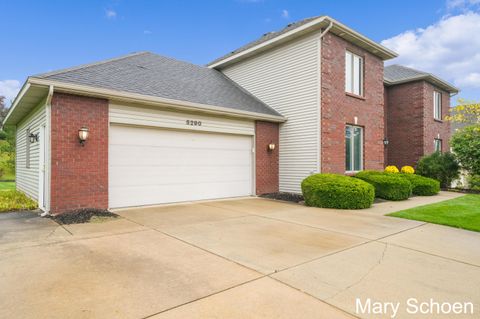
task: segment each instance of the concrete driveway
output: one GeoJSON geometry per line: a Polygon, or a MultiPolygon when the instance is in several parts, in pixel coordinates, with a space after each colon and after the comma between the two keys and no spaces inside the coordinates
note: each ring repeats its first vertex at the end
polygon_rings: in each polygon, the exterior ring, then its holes
{"type": "MultiPolygon", "coordinates": [[[[100,223],[60,226],[48,219],[43,219],[28,213],[0,214],[0,317],[13,318],[333,318],[373,317],[356,311],[356,298],[364,305],[369,301],[400,302],[397,318],[414,318],[419,316],[407,315],[407,299],[415,298],[420,302],[472,302],[474,313],[439,317],[478,318],[480,301],[480,233],[383,216],[389,212],[421,204],[448,199],[459,195],[450,193],[443,193],[437,197],[415,198],[399,203],[379,203],[369,210],[349,211],[310,208],[290,203],[254,198],[133,209],[118,211],[122,218],[100,223]]],[[[385,313],[374,318],[390,317],[393,313],[388,307],[385,313]]]]}

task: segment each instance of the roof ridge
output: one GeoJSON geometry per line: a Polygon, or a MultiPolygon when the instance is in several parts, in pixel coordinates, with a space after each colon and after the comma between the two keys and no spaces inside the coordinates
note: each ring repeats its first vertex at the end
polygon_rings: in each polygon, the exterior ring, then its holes
{"type": "Polygon", "coordinates": [[[72,67],[44,73],[36,74],[31,77],[44,78],[51,76],[69,72],[78,70],[107,63],[124,59],[135,56],[146,54],[151,54],[151,52],[147,51],[138,51],[140,52],[135,52],[121,56],[95,62],[83,64],[76,66],[72,67]]]}

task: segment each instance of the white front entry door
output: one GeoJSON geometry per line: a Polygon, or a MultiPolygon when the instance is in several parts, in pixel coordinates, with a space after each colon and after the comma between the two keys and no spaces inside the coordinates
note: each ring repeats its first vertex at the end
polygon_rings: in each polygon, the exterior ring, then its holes
{"type": "Polygon", "coordinates": [[[109,141],[109,206],[113,208],[156,204],[253,195],[253,171],[252,136],[211,133],[116,125],[111,125],[109,141]]]}

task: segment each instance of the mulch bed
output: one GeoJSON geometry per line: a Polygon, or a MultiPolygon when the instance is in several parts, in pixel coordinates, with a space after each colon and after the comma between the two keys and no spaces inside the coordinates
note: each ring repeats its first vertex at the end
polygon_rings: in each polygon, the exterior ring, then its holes
{"type": "Polygon", "coordinates": [[[453,188],[446,188],[448,189],[443,189],[441,190],[456,192],[468,194],[480,194],[480,191],[476,190],[469,189],[453,188]]]}
{"type": "Polygon", "coordinates": [[[271,193],[260,195],[260,197],[278,200],[288,201],[298,203],[304,201],[303,195],[290,193],[282,192],[278,192],[276,193],[271,193]]]}
{"type": "Polygon", "coordinates": [[[109,217],[116,218],[120,216],[111,212],[107,210],[97,209],[91,209],[87,208],[85,209],[81,209],[69,211],[59,215],[54,216],[50,216],[53,220],[60,224],[64,224],[66,225],[71,224],[86,223],[90,222],[90,219],[95,216],[102,217],[109,217]]]}

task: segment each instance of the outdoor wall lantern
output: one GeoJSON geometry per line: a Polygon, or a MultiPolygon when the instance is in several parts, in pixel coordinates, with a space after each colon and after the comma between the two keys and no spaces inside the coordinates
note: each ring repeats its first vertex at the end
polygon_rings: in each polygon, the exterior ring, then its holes
{"type": "Polygon", "coordinates": [[[35,134],[31,133],[29,135],[29,139],[30,143],[34,143],[39,141],[39,133],[35,134]]]}
{"type": "Polygon", "coordinates": [[[271,151],[275,150],[276,146],[274,143],[270,143],[269,145],[268,143],[268,150],[271,151]]]}
{"type": "Polygon", "coordinates": [[[386,147],[389,143],[389,140],[385,137],[383,140],[384,147],[385,145],[386,147]]]}
{"type": "Polygon", "coordinates": [[[78,133],[79,141],[82,146],[84,146],[85,142],[88,138],[89,134],[89,130],[88,127],[84,126],[83,127],[79,129],[78,133]]]}

